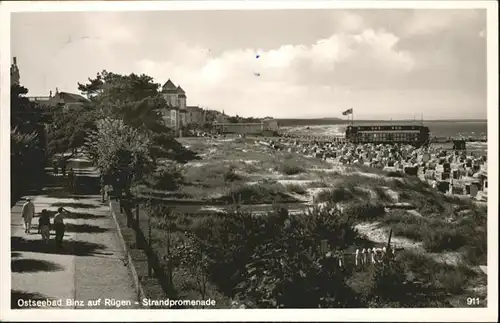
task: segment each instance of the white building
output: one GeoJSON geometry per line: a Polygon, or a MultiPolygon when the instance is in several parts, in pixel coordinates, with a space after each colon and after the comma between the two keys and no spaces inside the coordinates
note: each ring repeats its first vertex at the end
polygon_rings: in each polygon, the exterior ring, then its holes
{"type": "Polygon", "coordinates": [[[205,123],[206,121],[206,111],[201,108],[197,106],[187,106],[186,109],[186,124],[189,125],[201,125],[205,123]]]}
{"type": "Polygon", "coordinates": [[[164,98],[168,105],[161,111],[164,120],[167,126],[173,127],[177,133],[180,128],[186,124],[186,95],[183,89],[179,86],[175,86],[175,84],[169,79],[163,86],[161,91],[164,98]]]}

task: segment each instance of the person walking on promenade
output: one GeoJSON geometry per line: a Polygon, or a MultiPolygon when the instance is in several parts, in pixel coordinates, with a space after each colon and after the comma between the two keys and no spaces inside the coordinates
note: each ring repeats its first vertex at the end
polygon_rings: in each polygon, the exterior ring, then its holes
{"type": "Polygon", "coordinates": [[[25,233],[30,233],[32,220],[35,214],[35,207],[30,198],[28,198],[26,203],[23,205],[22,210],[22,216],[24,220],[25,228],[25,233]]]}
{"type": "Polygon", "coordinates": [[[53,164],[53,174],[56,176],[58,176],[59,170],[59,166],[57,161],[55,159],[52,164],[53,164]]]}
{"type": "Polygon", "coordinates": [[[68,182],[70,190],[74,190],[75,186],[75,176],[74,172],[72,168],[70,168],[68,172],[68,182]]]}
{"type": "Polygon", "coordinates": [[[53,223],[55,231],[56,237],[55,236],[56,245],[58,248],[62,247],[62,243],[65,231],[64,214],[64,213],[69,212],[64,209],[65,208],[59,207],[57,212],[55,216],[54,215],[53,223]]]}
{"type": "Polygon", "coordinates": [[[62,158],[61,156],[60,163],[62,175],[64,178],[66,175],[66,161],[64,159],[64,155],[62,158]]]}
{"type": "Polygon", "coordinates": [[[43,241],[47,244],[49,243],[50,237],[50,217],[49,212],[45,209],[41,211],[41,214],[39,220],[39,230],[42,236],[43,241]]]}

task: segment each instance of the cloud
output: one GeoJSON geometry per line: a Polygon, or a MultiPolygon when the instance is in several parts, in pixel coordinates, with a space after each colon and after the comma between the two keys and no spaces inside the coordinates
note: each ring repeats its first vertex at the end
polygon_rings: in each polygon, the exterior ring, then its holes
{"type": "Polygon", "coordinates": [[[260,116],[271,114],[285,116],[288,111],[299,111],[308,105],[313,109],[320,111],[325,104],[318,101],[326,97],[340,97],[361,86],[379,87],[383,84],[396,83],[397,79],[410,72],[414,64],[410,53],[397,50],[398,37],[387,32],[368,29],[358,33],[349,33],[335,34],[328,38],[318,40],[310,46],[300,45],[286,45],[266,51],[255,49],[243,49],[227,51],[216,57],[211,57],[207,51],[180,43],[165,61],[140,60],[137,65],[137,69],[159,80],[171,79],[181,84],[188,93],[188,100],[201,104],[205,103],[232,113],[249,114],[259,112],[260,116]],[[261,55],[256,59],[256,51],[261,55]]]}
{"type": "Polygon", "coordinates": [[[451,28],[456,29],[469,26],[470,28],[471,22],[476,22],[478,17],[484,14],[481,10],[467,10],[461,9],[453,10],[434,9],[430,10],[416,10],[412,11],[412,19],[409,19],[404,28],[405,32],[410,35],[426,35],[440,32],[451,28]]]}
{"type": "Polygon", "coordinates": [[[486,28],[484,11],[476,10],[309,10],[303,11],[273,11],[110,13],[61,14],[32,16],[13,20],[14,50],[21,64],[21,81],[37,94],[43,94],[53,87],[76,92],[76,85],[103,69],[119,73],[146,73],[162,84],[169,78],[184,88],[190,105],[201,105],[225,111],[231,114],[281,117],[338,116],[343,109],[355,107],[359,117],[371,115],[411,117],[419,111],[430,117],[447,118],[476,114],[478,118],[486,116],[486,28]],[[70,44],[65,44],[70,36],[74,39],[70,44]],[[63,21],[65,28],[59,28],[63,21]]]}

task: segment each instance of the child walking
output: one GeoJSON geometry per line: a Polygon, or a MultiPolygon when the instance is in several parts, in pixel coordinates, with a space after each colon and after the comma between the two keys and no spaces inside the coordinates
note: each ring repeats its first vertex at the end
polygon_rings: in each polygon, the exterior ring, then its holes
{"type": "Polygon", "coordinates": [[[41,211],[41,214],[39,218],[39,228],[42,238],[42,240],[46,243],[44,244],[48,244],[50,239],[50,219],[49,212],[45,209],[41,211]]]}

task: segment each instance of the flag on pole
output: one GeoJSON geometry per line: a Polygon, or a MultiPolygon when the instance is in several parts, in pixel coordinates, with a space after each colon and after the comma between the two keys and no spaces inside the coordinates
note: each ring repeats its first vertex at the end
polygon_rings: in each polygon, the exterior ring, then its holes
{"type": "Polygon", "coordinates": [[[346,116],[344,115],[349,115],[353,113],[353,109],[351,108],[347,110],[346,109],[343,113],[342,111],[342,115],[346,116]]]}

